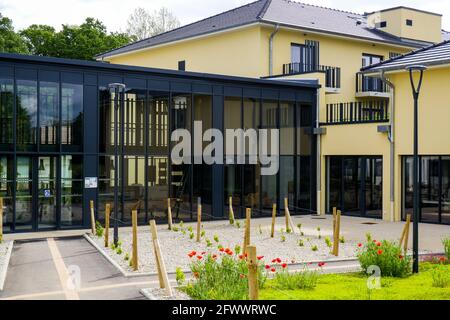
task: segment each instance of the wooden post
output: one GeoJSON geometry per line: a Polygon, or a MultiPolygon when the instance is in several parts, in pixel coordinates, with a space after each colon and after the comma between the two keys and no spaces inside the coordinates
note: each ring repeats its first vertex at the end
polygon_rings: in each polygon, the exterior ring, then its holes
{"type": "Polygon", "coordinates": [[[408,249],[409,235],[411,220],[411,214],[408,214],[407,217],[406,226],[405,224],[404,245],[404,251],[406,255],[408,249]]]}
{"type": "Polygon", "coordinates": [[[229,198],[229,220],[231,225],[233,225],[235,220],[234,212],[233,207],[233,200],[231,195],[229,198]]]}
{"type": "Polygon", "coordinates": [[[168,213],[168,229],[171,230],[172,230],[172,218],[171,203],[171,199],[169,198],[167,199],[168,213]]]}
{"type": "Polygon", "coordinates": [[[172,298],[172,290],[169,281],[168,276],[165,265],[162,255],[157,234],[156,221],[151,219],[150,223],[150,227],[151,231],[155,257],[156,262],[160,286],[161,289],[165,288],[168,296],[172,298]]]}
{"type": "Polygon", "coordinates": [[[275,228],[276,217],[277,211],[277,206],[275,202],[273,205],[272,215],[271,232],[271,238],[274,238],[275,228]]]}
{"type": "Polygon", "coordinates": [[[337,214],[337,208],[335,207],[333,207],[333,247],[332,252],[335,256],[336,248],[338,245],[336,241],[336,237],[337,229],[336,231],[337,214]]]}
{"type": "Polygon", "coordinates": [[[4,206],[3,198],[0,197],[0,244],[3,240],[3,204],[4,206]]]}
{"type": "Polygon", "coordinates": [[[196,241],[199,243],[201,240],[201,227],[202,209],[202,205],[200,204],[198,204],[197,213],[197,237],[196,241]]]}
{"type": "Polygon", "coordinates": [[[134,271],[138,271],[138,242],[137,223],[138,225],[137,218],[137,210],[133,210],[132,213],[132,241],[133,239],[132,246],[132,267],[134,271]]]}
{"type": "Polygon", "coordinates": [[[105,233],[104,237],[105,243],[105,247],[109,247],[109,234],[110,216],[110,205],[108,202],[105,207],[105,228],[104,233],[105,233]]]}
{"type": "Polygon", "coordinates": [[[251,214],[251,210],[252,209],[248,208],[246,210],[246,220],[244,238],[243,250],[244,254],[247,253],[247,246],[251,245],[250,244],[250,232],[251,214]]]}
{"type": "Polygon", "coordinates": [[[249,295],[249,299],[252,300],[258,300],[259,296],[258,291],[259,291],[258,276],[258,262],[257,258],[256,247],[250,245],[245,248],[248,254],[247,264],[248,262],[248,275],[249,295]]]}
{"type": "Polygon", "coordinates": [[[293,232],[295,231],[291,216],[290,215],[288,199],[286,197],[284,200],[285,211],[286,225],[286,233],[290,228],[291,232],[293,232]]]}
{"type": "Polygon", "coordinates": [[[341,215],[341,211],[339,210],[337,211],[336,222],[334,238],[333,249],[333,253],[335,256],[339,256],[339,249],[340,233],[341,215]]]}
{"type": "Polygon", "coordinates": [[[94,208],[94,202],[92,199],[90,202],[90,206],[91,222],[91,230],[93,235],[97,234],[96,233],[95,217],[94,208]]]}
{"type": "Polygon", "coordinates": [[[406,222],[403,228],[401,236],[399,243],[399,246],[402,246],[403,242],[404,242],[407,229],[409,224],[410,224],[411,220],[411,214],[408,214],[407,217],[406,222]]]}

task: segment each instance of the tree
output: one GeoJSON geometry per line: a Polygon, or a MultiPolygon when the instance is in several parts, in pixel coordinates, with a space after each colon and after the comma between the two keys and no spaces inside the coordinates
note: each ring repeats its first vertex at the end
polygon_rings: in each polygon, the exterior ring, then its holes
{"type": "Polygon", "coordinates": [[[158,10],[156,10],[151,14],[143,8],[136,8],[127,21],[127,34],[135,41],[151,37],[174,29],[179,27],[180,23],[178,19],[169,9],[163,7],[158,10]]]}
{"type": "Polygon", "coordinates": [[[25,39],[29,49],[32,54],[74,59],[93,60],[96,55],[122,46],[131,42],[131,38],[127,35],[123,33],[108,33],[103,23],[93,18],[87,18],[83,24],[79,25],[63,25],[62,30],[57,33],[51,26],[41,25],[33,25],[21,32],[21,34],[25,39]]]}
{"type": "Polygon", "coordinates": [[[20,35],[15,32],[13,27],[12,20],[6,17],[3,17],[0,12],[0,52],[16,53],[20,53],[24,54],[28,53],[28,50],[24,40],[22,39],[20,35]]]}

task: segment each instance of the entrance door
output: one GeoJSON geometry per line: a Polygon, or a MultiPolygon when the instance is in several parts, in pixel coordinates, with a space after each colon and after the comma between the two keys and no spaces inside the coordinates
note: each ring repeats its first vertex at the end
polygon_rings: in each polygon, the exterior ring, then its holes
{"type": "Polygon", "coordinates": [[[48,156],[33,157],[23,156],[17,156],[17,163],[16,203],[15,224],[15,231],[33,231],[55,229],[57,224],[57,201],[56,188],[57,178],[57,158],[48,156]]]}

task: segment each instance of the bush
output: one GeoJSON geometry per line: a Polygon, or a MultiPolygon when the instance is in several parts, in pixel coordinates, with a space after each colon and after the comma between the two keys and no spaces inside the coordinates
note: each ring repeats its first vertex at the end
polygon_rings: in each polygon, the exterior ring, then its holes
{"type": "Polygon", "coordinates": [[[443,239],[442,241],[444,248],[445,255],[448,261],[449,259],[450,261],[450,238],[445,238],[447,239],[443,239]]]}
{"type": "Polygon", "coordinates": [[[104,231],[104,229],[99,221],[96,221],[96,226],[95,224],[96,232],[96,236],[99,237],[103,237],[104,231]]]}
{"type": "Polygon", "coordinates": [[[186,279],[185,275],[181,268],[179,267],[177,267],[176,270],[176,281],[178,285],[183,285],[186,279]]]}
{"type": "MultiPolygon", "coordinates": [[[[247,263],[245,259],[237,257],[230,249],[221,249],[219,254],[214,254],[191,256],[192,261],[190,266],[194,279],[189,282],[183,289],[188,295],[194,299],[201,300],[242,300],[248,299],[248,278],[247,280],[248,268],[247,263]]],[[[266,279],[263,270],[263,266],[259,264],[258,273],[259,284],[262,289],[266,279]]]]}
{"type": "Polygon", "coordinates": [[[387,277],[405,277],[409,275],[411,271],[411,257],[405,256],[403,255],[401,247],[395,243],[388,241],[379,242],[374,240],[369,242],[365,245],[359,244],[360,250],[359,248],[358,257],[359,261],[364,272],[371,266],[378,266],[381,271],[381,275],[387,277]]]}
{"type": "Polygon", "coordinates": [[[434,287],[441,288],[445,288],[449,286],[450,284],[450,275],[448,269],[442,264],[441,264],[433,266],[431,273],[432,281],[432,286],[434,287]]]}
{"type": "Polygon", "coordinates": [[[276,274],[274,280],[274,287],[281,290],[295,290],[300,289],[304,290],[306,289],[310,290],[316,287],[319,276],[317,271],[310,271],[305,268],[303,271],[293,273],[289,273],[286,268],[276,274]]]}

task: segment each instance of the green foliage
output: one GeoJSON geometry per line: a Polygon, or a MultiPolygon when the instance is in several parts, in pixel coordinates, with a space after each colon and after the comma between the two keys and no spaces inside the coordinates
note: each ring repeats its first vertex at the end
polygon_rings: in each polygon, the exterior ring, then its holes
{"type": "Polygon", "coordinates": [[[172,231],[177,232],[181,230],[177,227],[173,226],[172,229],[172,231]]]}
{"type": "Polygon", "coordinates": [[[286,241],[286,237],[283,233],[281,236],[281,242],[285,242],[286,241]]]}
{"type": "Polygon", "coordinates": [[[292,230],[289,228],[287,228],[286,231],[286,233],[290,234],[291,232],[292,234],[292,230]]]}
{"type": "Polygon", "coordinates": [[[236,221],[235,224],[235,225],[239,230],[241,226],[241,225],[240,221],[236,221]]]}
{"type": "Polygon", "coordinates": [[[237,245],[236,245],[234,249],[235,252],[238,256],[241,252],[241,246],[237,245]]]}
{"type": "Polygon", "coordinates": [[[450,260],[450,238],[446,238],[442,240],[443,246],[444,246],[444,250],[447,260],[450,260]]]}
{"type": "Polygon", "coordinates": [[[367,243],[368,242],[372,242],[372,237],[371,233],[367,233],[365,234],[366,238],[367,243]]]}
{"type": "Polygon", "coordinates": [[[126,261],[129,261],[130,258],[129,253],[126,253],[124,257],[125,262],[126,261]]]}
{"type": "Polygon", "coordinates": [[[104,231],[104,229],[99,221],[96,221],[95,227],[96,229],[96,236],[99,237],[103,237],[104,231]]]}
{"type": "Polygon", "coordinates": [[[213,238],[216,243],[219,243],[219,239],[218,235],[215,234],[213,238]]]}
{"type": "Polygon", "coordinates": [[[104,24],[98,20],[91,18],[86,18],[84,22],[80,25],[63,25],[61,31],[57,32],[52,27],[44,25],[33,25],[19,33],[25,41],[29,51],[35,55],[46,55],[56,57],[87,60],[94,60],[95,56],[102,53],[125,45],[131,42],[131,38],[127,35],[123,33],[108,33],[104,24]]]}
{"type": "Polygon", "coordinates": [[[299,230],[300,231],[301,231],[302,225],[303,224],[299,223],[298,222],[297,227],[299,230]]]}
{"type": "Polygon", "coordinates": [[[180,229],[183,229],[184,225],[184,222],[181,220],[180,219],[179,225],[180,229]]]}
{"type": "Polygon", "coordinates": [[[313,245],[311,248],[312,251],[314,252],[318,251],[318,246],[317,245],[313,245]]]}
{"type": "Polygon", "coordinates": [[[305,269],[300,272],[290,273],[285,269],[277,273],[274,278],[273,287],[283,290],[310,290],[315,288],[317,284],[319,278],[319,274],[315,271],[310,271],[305,268],[305,269]]]}
{"type": "Polygon", "coordinates": [[[14,29],[12,20],[6,17],[3,17],[0,13],[0,52],[15,53],[26,54],[30,53],[25,42],[21,36],[17,33],[16,33],[14,29]]]}
{"type": "Polygon", "coordinates": [[[381,275],[385,277],[405,277],[409,275],[411,270],[411,257],[403,255],[401,247],[395,243],[385,240],[381,242],[374,240],[369,242],[359,250],[358,255],[359,261],[364,272],[366,272],[369,267],[374,265],[379,267],[381,271],[381,275]]]}
{"type": "Polygon", "coordinates": [[[207,247],[212,247],[212,242],[208,239],[205,240],[206,242],[207,247]]]}
{"type": "Polygon", "coordinates": [[[177,267],[176,270],[176,281],[179,286],[183,285],[185,282],[186,278],[184,273],[180,267],[177,267]]]}
{"type": "Polygon", "coordinates": [[[186,229],[191,233],[193,232],[193,228],[194,227],[190,226],[186,229]]]}
{"type": "Polygon", "coordinates": [[[344,236],[341,236],[339,240],[341,244],[345,244],[346,241],[344,236]]]}
{"type": "Polygon", "coordinates": [[[116,248],[116,253],[119,255],[121,255],[123,252],[122,248],[119,246],[116,248]]]}
{"type": "Polygon", "coordinates": [[[261,236],[263,233],[262,227],[261,224],[258,226],[258,231],[261,236]]]}
{"type": "MultiPolygon", "coordinates": [[[[194,279],[187,284],[183,289],[188,295],[197,300],[244,300],[248,299],[248,266],[245,259],[236,259],[236,256],[223,255],[219,258],[214,258],[211,254],[200,260],[193,261],[190,266],[194,279]]],[[[264,286],[266,277],[263,271],[263,266],[259,264],[258,271],[258,276],[260,289],[264,286]]]]}
{"type": "Polygon", "coordinates": [[[450,273],[447,267],[443,264],[436,264],[438,265],[434,265],[431,271],[432,285],[433,287],[440,288],[445,288],[449,286],[450,284],[450,273]]]}
{"type": "Polygon", "coordinates": [[[304,241],[303,240],[299,240],[298,243],[298,244],[300,247],[304,247],[304,241]]]}
{"type": "Polygon", "coordinates": [[[191,232],[189,236],[191,240],[194,239],[195,236],[193,232],[191,232]]]}
{"type": "Polygon", "coordinates": [[[325,242],[328,248],[331,248],[332,246],[332,242],[330,238],[331,237],[325,237],[325,242]]]}
{"type": "Polygon", "coordinates": [[[205,235],[205,230],[202,230],[200,234],[200,235],[202,239],[205,235]]]}

